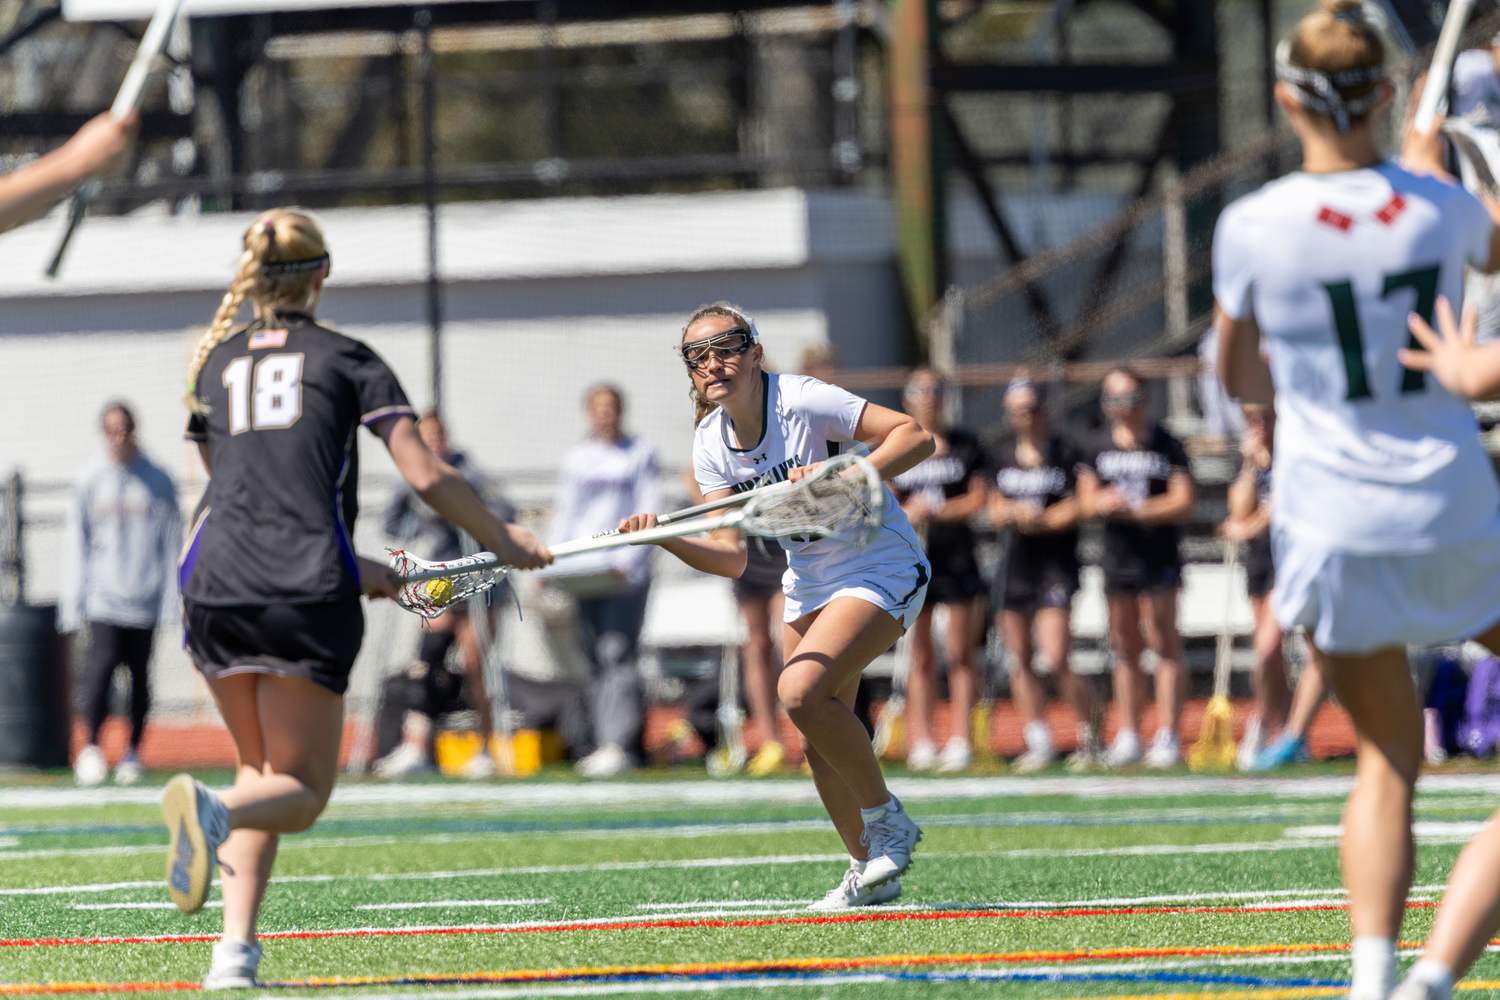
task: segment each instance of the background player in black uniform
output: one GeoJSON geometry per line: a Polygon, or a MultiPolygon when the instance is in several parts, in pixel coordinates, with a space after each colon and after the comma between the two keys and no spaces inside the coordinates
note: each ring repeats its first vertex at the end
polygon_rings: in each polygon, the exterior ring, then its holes
{"type": "Polygon", "coordinates": [[[946,427],[944,383],[934,371],[919,368],[909,379],[903,393],[904,409],[932,434],[937,447],[935,454],[892,480],[891,485],[914,528],[923,539],[933,570],[926,603],[908,636],[910,659],[907,687],[908,767],[914,770],[962,771],[968,768],[972,758],[970,730],[977,685],[975,650],[980,614],[978,602],[985,589],[975,557],[975,540],[967,522],[983,508],[986,498],[985,475],[987,459],[977,438],[965,430],[946,427]],[[948,608],[947,649],[951,734],[941,753],[936,749],[932,723],[937,694],[936,657],[932,628],[932,612],[938,603],[948,608]]]}
{"type": "Polygon", "coordinates": [[[162,806],[172,840],[168,860],[168,887],[179,908],[192,913],[204,904],[219,854],[223,857],[224,932],[205,986],[251,986],[259,962],[254,925],[282,833],[308,829],[324,808],[334,786],[343,719],[343,694],[364,633],[360,594],[394,596],[396,575],[385,564],[357,557],[352,548],[358,476],[356,433],[362,423],[383,439],[404,479],[433,507],[511,565],[536,568],[551,558],[534,536],[497,519],[458,472],[436,458],[421,442],[409,403],[393,373],[368,346],[317,325],[313,316],[330,261],[317,225],[305,215],[279,209],[265,214],[246,232],[236,276],[189,368],[189,438],[196,441],[211,478],[184,550],[180,574],[190,654],[207,681],[238,752],[236,782],[221,796],[181,774],[167,785],[162,806]],[[247,329],[233,332],[234,317],[248,298],[258,318],[247,329]]]}
{"type": "Polygon", "coordinates": [[[989,509],[996,527],[1010,529],[1007,553],[999,584],[997,622],[1008,651],[1012,698],[1024,721],[1023,732],[1027,750],[1014,764],[1022,773],[1043,769],[1055,759],[1054,741],[1044,718],[1047,691],[1033,669],[1033,653],[1037,648],[1047,657],[1060,691],[1078,715],[1078,750],[1070,759],[1071,766],[1086,766],[1098,757],[1098,734],[1092,729],[1092,692],[1086,680],[1069,669],[1071,606],[1079,586],[1078,533],[1079,505],[1075,491],[1077,451],[1064,437],[1050,433],[1041,409],[1042,393],[1032,382],[1017,379],[1005,390],[1004,409],[1016,436],[993,451],[995,491],[989,509]]]}
{"type": "Polygon", "coordinates": [[[1170,767],[1182,758],[1178,728],[1187,682],[1177,624],[1177,597],[1182,575],[1178,525],[1191,514],[1196,490],[1188,468],[1188,457],[1180,442],[1163,428],[1148,421],[1145,388],[1132,373],[1118,369],[1104,377],[1101,404],[1110,426],[1088,449],[1079,468],[1078,491],[1084,515],[1105,519],[1103,569],[1114,665],[1113,678],[1120,715],[1119,729],[1104,761],[1113,767],[1141,760],[1139,729],[1147,684],[1138,659],[1147,644],[1157,657],[1155,680],[1158,728],[1145,761],[1149,767],[1170,767]]]}

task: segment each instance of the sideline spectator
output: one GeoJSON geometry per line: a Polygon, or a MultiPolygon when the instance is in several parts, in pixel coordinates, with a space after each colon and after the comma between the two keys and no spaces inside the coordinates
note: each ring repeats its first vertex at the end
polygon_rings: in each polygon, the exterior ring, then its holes
{"type": "Polygon", "coordinates": [[[150,704],[149,664],[157,621],[176,616],[176,562],[182,543],[181,517],[171,477],[139,451],[134,414],[124,402],[110,402],[101,413],[101,427],[107,443],[106,453],[85,467],[76,479],[74,500],[67,513],[64,566],[59,605],[60,629],[67,634],[87,629],[87,658],[83,666],[81,688],[88,741],[74,762],[75,781],[82,786],[97,786],[108,778],[109,765],[98,743],[100,730],[109,712],[110,693],[116,668],[123,665],[130,672],[131,690],[129,749],[115,767],[115,781],[122,785],[135,784],[143,775],[138,753],[150,704]]]}
{"type": "Polygon", "coordinates": [[[1149,647],[1157,658],[1155,681],[1158,728],[1144,760],[1149,768],[1168,768],[1181,760],[1179,721],[1188,686],[1177,622],[1177,601],[1182,575],[1178,525],[1190,516],[1196,495],[1184,446],[1161,426],[1148,421],[1145,386],[1136,375],[1118,368],[1104,377],[1100,404],[1110,424],[1090,448],[1078,471],[1078,494],[1084,515],[1105,520],[1102,567],[1107,601],[1115,694],[1120,710],[1120,725],[1104,761],[1113,768],[1142,760],[1139,730],[1147,682],[1139,661],[1143,648],[1149,647]]]}
{"type": "Polygon", "coordinates": [[[1064,436],[1050,432],[1043,410],[1043,390],[1030,380],[1016,379],[1006,388],[1002,405],[1015,436],[995,449],[991,518],[996,527],[1009,532],[1008,552],[995,588],[997,623],[1006,646],[1013,702],[1024,721],[1022,732],[1026,750],[1013,764],[1018,773],[1034,773],[1050,766],[1056,755],[1051,731],[1044,718],[1048,690],[1033,667],[1033,653],[1039,651],[1049,660],[1051,676],[1077,716],[1077,750],[1067,758],[1069,769],[1084,770],[1100,759],[1099,736],[1093,725],[1093,693],[1086,679],[1073,671],[1069,664],[1071,608],[1080,583],[1080,568],[1077,554],[1079,506],[1076,490],[1076,449],[1064,436]]]}
{"type": "Polygon", "coordinates": [[[97,174],[108,173],[121,165],[139,130],[139,116],[134,111],[118,122],[106,112],[94,117],[60,147],[18,169],[0,177],[0,233],[13,228],[45,212],[86,179],[97,174]]]}
{"type": "Polygon", "coordinates": [[[926,601],[909,633],[910,667],[906,688],[907,767],[914,771],[962,772],[972,764],[971,724],[978,683],[975,648],[983,614],[979,602],[986,589],[975,554],[975,538],[967,522],[985,507],[988,458],[977,437],[967,430],[948,426],[945,412],[946,384],[935,371],[920,367],[908,378],[902,398],[905,411],[933,436],[936,453],[890,481],[895,495],[924,545],[932,570],[926,601]],[[938,692],[937,661],[932,618],[937,604],[947,605],[948,621],[946,640],[947,676],[950,695],[950,736],[940,752],[934,738],[933,722],[938,692]]]}
{"type": "MultiPolygon", "coordinates": [[[[430,748],[432,721],[457,699],[455,679],[445,665],[449,651],[457,642],[463,667],[463,682],[472,709],[477,713],[483,749],[465,764],[461,776],[472,779],[494,778],[496,771],[490,748],[493,720],[481,655],[467,603],[463,601],[425,624],[413,673],[410,704],[421,706],[408,709],[402,728],[402,743],[373,767],[381,777],[396,778],[433,770],[430,748]]],[[[441,517],[402,480],[392,498],[383,522],[385,533],[405,547],[433,561],[454,560],[464,555],[460,529],[441,517]]],[[[428,411],[420,420],[417,431],[430,452],[454,468],[501,521],[514,522],[515,510],[465,454],[452,449],[444,423],[437,411],[428,411]]]]}
{"type": "MultiPolygon", "coordinates": [[[[644,699],[636,662],[638,639],[643,626],[650,581],[650,546],[625,546],[603,554],[608,568],[601,574],[590,574],[588,589],[577,593],[582,643],[595,675],[589,690],[589,711],[596,749],[576,764],[577,773],[590,778],[609,778],[638,765],[643,758],[644,699]]],[[[591,438],[567,451],[562,460],[550,540],[557,543],[613,530],[634,512],[660,510],[661,500],[654,448],[623,433],[624,400],[619,388],[601,383],[586,394],[586,412],[591,425],[591,438]]],[[[560,560],[551,581],[565,587],[569,568],[599,565],[586,556],[560,560]]]]}

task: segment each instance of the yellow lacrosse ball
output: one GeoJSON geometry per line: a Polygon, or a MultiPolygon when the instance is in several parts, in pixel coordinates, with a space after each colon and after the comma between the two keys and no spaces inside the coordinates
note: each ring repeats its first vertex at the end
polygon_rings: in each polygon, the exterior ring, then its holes
{"type": "Polygon", "coordinates": [[[425,586],[426,596],[435,603],[441,604],[447,600],[453,592],[455,584],[453,578],[437,578],[427,582],[425,586]]]}

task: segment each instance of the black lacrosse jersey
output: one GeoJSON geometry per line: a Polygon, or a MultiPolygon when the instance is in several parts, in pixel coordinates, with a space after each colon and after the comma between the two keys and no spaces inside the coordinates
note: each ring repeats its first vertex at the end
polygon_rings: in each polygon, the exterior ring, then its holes
{"type": "MultiPolygon", "coordinates": [[[[965,430],[955,428],[946,432],[947,451],[940,455],[933,455],[891,480],[890,484],[899,499],[903,501],[915,494],[925,495],[927,503],[933,509],[939,508],[946,500],[962,496],[967,493],[971,479],[983,475],[988,462],[988,457],[977,437],[965,430]]],[[[927,529],[927,552],[935,568],[952,553],[971,553],[974,543],[972,532],[967,523],[931,523],[927,529]]]]}
{"type": "MultiPolygon", "coordinates": [[[[1158,423],[1151,427],[1139,448],[1123,451],[1113,443],[1110,427],[1106,426],[1080,457],[1079,468],[1094,472],[1104,487],[1116,487],[1135,509],[1149,498],[1167,492],[1170,478],[1175,474],[1189,474],[1190,461],[1182,443],[1158,423]]],[[[1130,551],[1150,555],[1169,565],[1177,559],[1180,532],[1177,525],[1143,525],[1131,522],[1105,520],[1104,537],[1106,562],[1117,552],[1130,551]]]]}
{"type": "Polygon", "coordinates": [[[211,478],[195,517],[178,573],[185,599],[206,607],[326,602],[361,592],[352,541],[357,513],[358,452],[355,434],[360,425],[415,413],[390,367],[365,344],[318,325],[310,316],[293,313],[278,316],[273,326],[260,321],[224,340],[210,355],[197,381],[197,397],[210,411],[190,416],[186,438],[208,444],[211,478]]]}
{"type": "MultiPolygon", "coordinates": [[[[1010,500],[1029,505],[1039,512],[1061,501],[1076,491],[1076,468],[1080,458],[1077,449],[1064,437],[1052,435],[1043,446],[1040,466],[1030,467],[1021,465],[1016,455],[1016,440],[1011,437],[994,450],[994,484],[999,493],[1010,500]]],[[[1050,532],[1021,536],[1025,540],[1019,543],[1024,549],[1045,546],[1071,553],[1077,549],[1078,529],[1070,528],[1059,532],[1050,532]]]]}

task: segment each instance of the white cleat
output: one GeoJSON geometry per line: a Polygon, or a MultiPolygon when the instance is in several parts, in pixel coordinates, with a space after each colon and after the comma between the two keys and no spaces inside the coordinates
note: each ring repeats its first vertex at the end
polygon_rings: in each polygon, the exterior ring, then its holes
{"type": "Polygon", "coordinates": [[[497,770],[493,759],[487,750],[481,750],[468,760],[461,768],[459,773],[462,778],[470,780],[482,780],[496,778],[497,770]]]}
{"type": "Polygon", "coordinates": [[[214,944],[212,966],[203,983],[203,989],[255,988],[259,961],[262,956],[262,947],[241,941],[221,939],[214,944]]]}
{"type": "Polygon", "coordinates": [[[1133,730],[1121,729],[1102,758],[1105,767],[1114,768],[1131,765],[1140,762],[1142,753],[1139,735],[1133,730]]]}
{"type": "Polygon", "coordinates": [[[1164,728],[1158,730],[1153,739],[1151,746],[1145,755],[1143,762],[1146,767],[1154,769],[1166,769],[1178,765],[1182,759],[1180,742],[1176,734],[1164,728]]]}
{"type": "Polygon", "coordinates": [[[114,772],[114,780],[117,785],[124,786],[130,786],[139,783],[144,775],[144,771],[134,750],[130,750],[117,766],[114,772]]]}
{"type": "Polygon", "coordinates": [[[373,767],[374,773],[379,777],[392,780],[432,773],[435,769],[425,749],[415,743],[403,742],[390,753],[376,762],[373,767]]]}
{"type": "Polygon", "coordinates": [[[167,862],[166,878],[172,900],[182,912],[192,914],[202,908],[208,896],[217,863],[216,850],[230,835],[226,808],[216,794],[187,774],[179,774],[166,785],[161,802],[163,817],[171,839],[167,862]]]}
{"type": "Polygon", "coordinates": [[[74,763],[75,784],[82,787],[93,787],[101,785],[107,780],[109,773],[108,763],[102,751],[97,745],[88,744],[79,753],[74,763]]]}
{"type": "Polygon", "coordinates": [[[1431,984],[1408,978],[1401,983],[1390,996],[1389,1000],[1449,1000],[1452,992],[1444,993],[1431,984]]]}
{"type": "Polygon", "coordinates": [[[1248,722],[1243,736],[1238,745],[1235,760],[1236,769],[1243,772],[1253,772],[1255,760],[1265,746],[1265,736],[1259,715],[1253,715],[1248,722]]]}
{"type": "Polygon", "coordinates": [[[881,885],[869,888],[862,887],[859,883],[861,873],[851,866],[845,872],[839,886],[827,892],[823,898],[811,904],[808,909],[814,911],[831,911],[866,906],[880,905],[892,902],[900,896],[902,891],[899,878],[893,878],[881,885]]]}
{"type": "Polygon", "coordinates": [[[972,751],[968,740],[961,737],[956,736],[949,739],[937,760],[936,771],[941,774],[952,774],[966,771],[972,766],[972,751]]]}
{"type": "Polygon", "coordinates": [[[936,745],[930,741],[921,741],[912,745],[907,753],[905,763],[908,770],[920,772],[927,772],[934,771],[939,765],[939,755],[936,745]]]}
{"type": "Polygon", "coordinates": [[[575,763],[575,770],[580,776],[592,779],[606,779],[615,777],[632,768],[632,761],[622,748],[614,744],[607,744],[575,763]]]}
{"type": "Polygon", "coordinates": [[[878,886],[904,873],[911,866],[911,855],[916,843],[922,839],[922,831],[893,797],[894,809],[888,808],[880,818],[865,824],[861,840],[866,845],[868,858],[865,870],[859,879],[859,885],[864,888],[878,886]]]}

